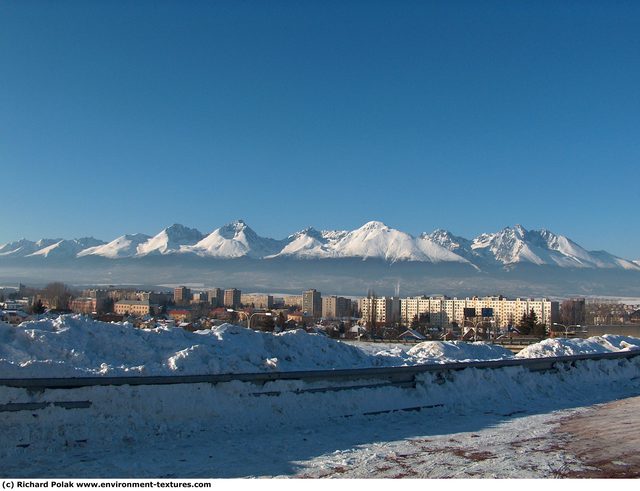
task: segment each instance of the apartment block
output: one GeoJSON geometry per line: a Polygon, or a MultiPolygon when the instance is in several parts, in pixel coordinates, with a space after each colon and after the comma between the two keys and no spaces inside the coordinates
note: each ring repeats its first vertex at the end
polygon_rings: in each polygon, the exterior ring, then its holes
{"type": "Polygon", "coordinates": [[[77,313],[84,314],[88,314],[97,313],[97,299],[89,297],[79,297],[71,300],[69,307],[72,312],[77,313]]]}
{"type": "Polygon", "coordinates": [[[371,326],[374,323],[378,325],[391,325],[400,321],[400,299],[396,297],[368,297],[360,300],[360,307],[362,320],[371,326]]]}
{"type": "Polygon", "coordinates": [[[347,298],[336,296],[328,296],[326,297],[322,297],[322,317],[326,319],[337,319],[351,317],[351,300],[347,298]]]}
{"type": "Polygon", "coordinates": [[[181,286],[174,289],[174,302],[177,304],[182,304],[189,303],[191,299],[191,292],[189,288],[181,286]]]}
{"type": "Polygon", "coordinates": [[[209,297],[207,292],[196,292],[192,294],[192,298],[191,303],[197,304],[202,303],[208,303],[209,301],[209,297]]]}
{"type": "Polygon", "coordinates": [[[410,324],[416,316],[428,315],[430,324],[435,327],[446,327],[454,323],[460,326],[472,319],[489,318],[493,320],[497,327],[505,327],[517,325],[524,314],[528,314],[532,309],[540,322],[550,326],[559,319],[559,304],[546,299],[509,299],[500,296],[496,297],[475,297],[462,299],[441,297],[417,297],[401,299],[400,304],[401,323],[410,324]]]}
{"type": "Polygon", "coordinates": [[[224,290],[224,307],[237,308],[241,306],[241,291],[237,289],[233,288],[234,289],[228,289],[224,290]]]}
{"type": "Polygon", "coordinates": [[[292,307],[297,307],[302,308],[302,296],[300,295],[290,295],[288,296],[283,296],[283,303],[285,306],[292,307]]]}
{"type": "Polygon", "coordinates": [[[213,288],[208,291],[209,301],[213,307],[220,307],[224,305],[224,291],[220,288],[213,288]]]}
{"type": "Polygon", "coordinates": [[[322,315],[322,300],[321,293],[315,289],[311,289],[304,292],[302,296],[302,311],[315,318],[320,318],[322,315]]]}
{"type": "Polygon", "coordinates": [[[250,294],[241,294],[241,304],[247,306],[251,306],[255,308],[266,309],[272,309],[274,305],[274,299],[272,295],[250,294]]]}

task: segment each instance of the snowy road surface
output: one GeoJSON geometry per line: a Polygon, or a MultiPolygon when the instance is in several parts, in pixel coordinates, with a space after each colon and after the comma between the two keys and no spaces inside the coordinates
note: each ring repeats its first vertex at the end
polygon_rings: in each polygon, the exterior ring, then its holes
{"type": "Polygon", "coordinates": [[[341,418],[316,426],[284,427],[263,432],[254,431],[228,433],[203,430],[197,435],[174,435],[141,443],[127,442],[107,450],[80,444],[63,449],[31,455],[28,449],[3,463],[1,475],[13,477],[252,477],[371,478],[479,478],[640,477],[640,463],[637,452],[640,441],[640,393],[633,397],[596,405],[541,411],[542,406],[532,413],[503,413],[499,409],[480,412],[399,412],[367,417],[341,418]]]}
{"type": "MultiPolygon", "coordinates": [[[[355,448],[302,462],[298,477],[368,478],[579,478],[640,477],[640,396],[609,403],[583,408],[553,412],[548,414],[515,417],[476,431],[452,432],[385,442],[355,448]]],[[[443,426],[452,429],[451,421],[442,421],[443,426]]]]}

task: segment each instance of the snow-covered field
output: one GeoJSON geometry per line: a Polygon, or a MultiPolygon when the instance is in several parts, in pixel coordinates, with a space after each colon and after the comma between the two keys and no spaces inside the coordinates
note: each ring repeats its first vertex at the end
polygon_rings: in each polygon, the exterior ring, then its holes
{"type": "MultiPolygon", "coordinates": [[[[0,405],[48,403],[43,409],[4,411],[0,420],[0,476],[224,477],[263,476],[400,477],[449,477],[453,476],[548,477],[558,470],[542,454],[516,453],[522,468],[500,453],[507,439],[532,438],[547,430],[545,424],[580,407],[640,394],[640,356],[627,359],[581,361],[557,371],[534,373],[518,366],[487,370],[475,369],[417,375],[415,387],[384,386],[334,392],[305,391],[326,385],[323,381],[278,380],[260,385],[238,382],[157,386],[113,386],[37,391],[0,386],[0,405]],[[478,473],[462,471],[469,459],[496,459],[493,467],[477,467],[478,473]],[[402,470],[402,458],[419,472],[402,470]],[[452,455],[445,466],[443,447],[452,455]]],[[[381,351],[364,350],[320,336],[297,331],[275,335],[227,325],[208,331],[191,333],[175,329],[140,330],[125,324],[94,323],[76,315],[28,323],[16,327],[0,325],[0,378],[53,376],[191,374],[410,365],[460,360],[512,358],[511,352],[484,344],[428,342],[404,350],[385,345],[381,351]]],[[[640,340],[616,335],[582,340],[551,339],[529,348],[522,356],[535,357],[562,354],[626,351],[640,347],[640,340]]],[[[566,455],[566,468],[573,471],[582,464],[566,455]]]]}

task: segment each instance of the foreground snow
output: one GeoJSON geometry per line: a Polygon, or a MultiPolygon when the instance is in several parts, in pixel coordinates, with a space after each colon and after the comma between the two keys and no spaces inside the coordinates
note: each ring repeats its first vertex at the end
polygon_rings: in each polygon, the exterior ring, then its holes
{"type": "MultiPolygon", "coordinates": [[[[263,387],[237,382],[216,385],[198,384],[164,387],[94,387],[35,394],[16,389],[2,389],[3,402],[91,400],[91,408],[69,410],[52,406],[40,411],[5,412],[0,420],[0,477],[239,477],[262,476],[323,477],[495,477],[504,478],[572,476],[588,470],[587,465],[559,444],[568,440],[552,434],[564,418],[583,412],[582,407],[640,394],[640,359],[585,361],[558,372],[534,373],[515,367],[488,370],[468,369],[440,379],[429,374],[419,376],[415,390],[389,387],[325,393],[296,393],[303,385],[296,382],[275,382],[263,387]]],[[[620,419],[602,423],[602,434],[621,424],[620,419]]]]}
{"type": "MultiPolygon", "coordinates": [[[[261,476],[360,477],[549,477],[581,472],[585,467],[574,455],[543,441],[560,418],[580,407],[640,394],[640,356],[625,359],[579,361],[555,370],[534,373],[520,366],[418,373],[409,385],[387,385],[377,380],[341,383],[342,388],[324,381],[279,380],[262,383],[236,382],[130,386],[96,386],[38,391],[0,386],[0,445],[1,477],[236,477],[261,476]]],[[[191,333],[177,329],[139,330],[127,324],[97,323],[75,315],[26,323],[17,328],[0,324],[0,372],[4,377],[103,374],[203,373],[385,366],[473,359],[496,359],[509,356],[502,348],[481,344],[428,342],[406,349],[385,345],[381,351],[366,350],[298,330],[276,335],[225,324],[214,330],[191,333]]],[[[639,346],[639,340],[616,335],[586,340],[548,340],[531,349],[530,356],[583,352],[628,350],[639,346]]]]}
{"type": "MultiPolygon", "coordinates": [[[[510,359],[514,355],[503,347],[483,343],[428,341],[409,348],[398,345],[361,345],[362,349],[356,346],[299,330],[277,334],[260,332],[229,324],[194,333],[174,328],[138,329],[127,323],[103,323],[73,314],[57,318],[26,322],[17,327],[0,323],[0,377],[38,377],[142,375],[249,373],[265,371],[295,371],[399,366],[464,361],[510,359]]],[[[606,335],[587,339],[549,339],[524,349],[517,357],[557,356],[586,353],[600,353],[640,349],[640,338],[606,335]]]]}

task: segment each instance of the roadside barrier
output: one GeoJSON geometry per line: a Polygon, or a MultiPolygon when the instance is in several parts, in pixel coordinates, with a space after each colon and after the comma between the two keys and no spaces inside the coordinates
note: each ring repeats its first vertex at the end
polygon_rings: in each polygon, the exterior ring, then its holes
{"type": "Polygon", "coordinates": [[[355,389],[375,386],[411,384],[415,382],[415,376],[422,373],[456,371],[472,368],[479,369],[498,369],[506,367],[522,367],[533,372],[553,370],[564,364],[574,365],[578,361],[589,360],[629,359],[640,355],[640,350],[607,353],[538,358],[519,358],[503,360],[461,362],[408,366],[326,370],[248,373],[230,374],[135,376],[55,378],[0,378],[0,386],[29,389],[31,391],[40,391],[56,389],[68,389],[95,386],[126,386],[190,384],[208,383],[216,384],[236,381],[261,385],[267,382],[282,380],[294,380],[308,382],[344,382],[360,380],[379,380],[376,384],[314,388],[308,391],[325,391],[355,389]]]}

